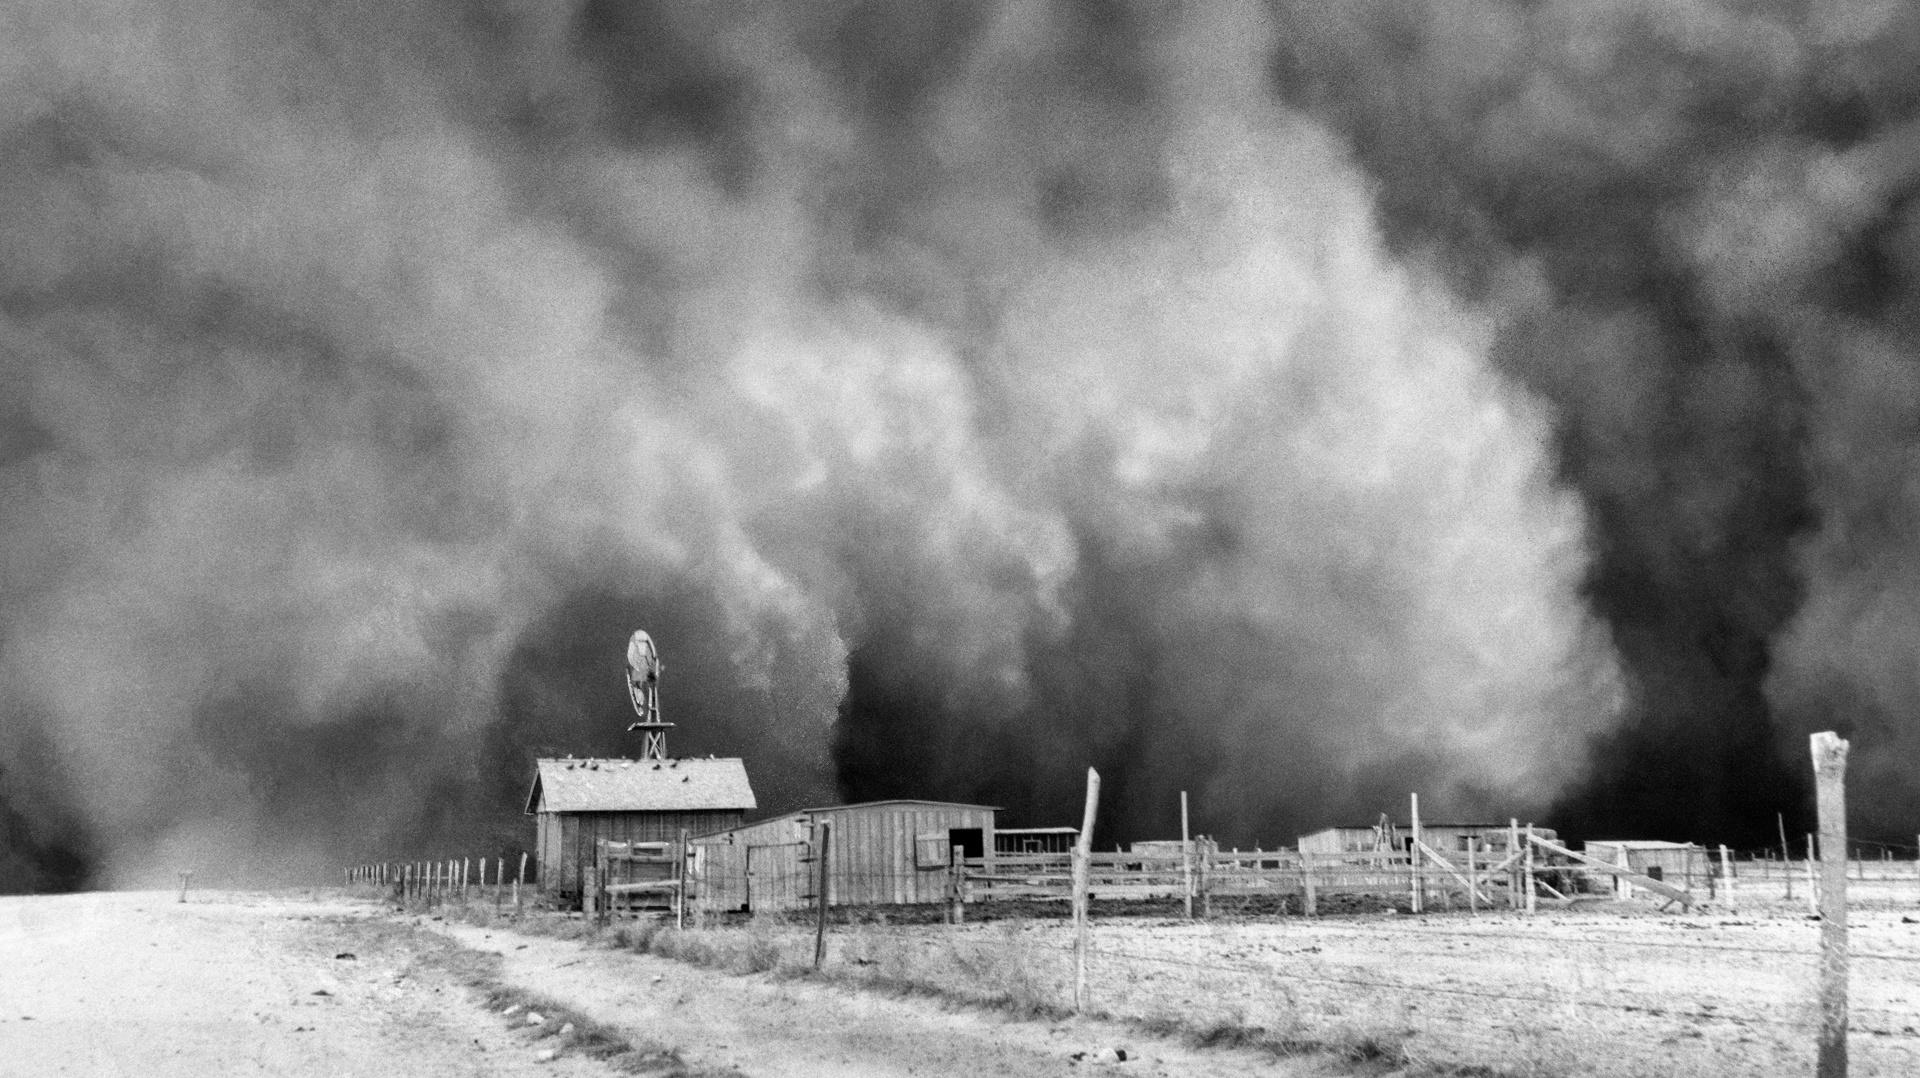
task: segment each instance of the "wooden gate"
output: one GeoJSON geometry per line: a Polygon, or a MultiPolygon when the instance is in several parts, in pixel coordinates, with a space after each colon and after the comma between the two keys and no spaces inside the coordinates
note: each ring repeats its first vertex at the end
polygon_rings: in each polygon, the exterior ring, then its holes
{"type": "Polygon", "coordinates": [[[805,841],[763,845],[749,845],[746,850],[747,905],[752,913],[777,912],[806,908],[812,898],[809,846],[805,841]]]}

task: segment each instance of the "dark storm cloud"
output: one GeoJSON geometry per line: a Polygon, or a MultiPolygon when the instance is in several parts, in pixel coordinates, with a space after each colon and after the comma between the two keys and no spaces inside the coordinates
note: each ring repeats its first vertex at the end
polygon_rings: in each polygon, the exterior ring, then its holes
{"type": "Polygon", "coordinates": [[[1561,817],[1569,826],[1763,842],[1774,810],[1802,811],[1807,731],[1835,727],[1855,734],[1860,822],[1883,835],[1913,831],[1916,789],[1897,761],[1912,758],[1920,693],[1911,661],[1919,545],[1910,465],[1917,441],[1912,305],[1915,96],[1907,72],[1920,44],[1920,21],[1899,5],[1544,3],[1294,5],[1272,6],[1286,29],[1274,68],[1281,94],[1346,134],[1380,185],[1383,216],[1397,250],[1442,264],[1457,287],[1502,311],[1503,331],[1493,352],[1502,370],[1556,406],[1562,476],[1582,493],[1599,537],[1590,591],[1629,672],[1634,704],[1561,817]]]}
{"type": "Polygon", "coordinates": [[[1416,787],[1436,812],[1537,812],[1566,791],[1610,789],[1660,736],[1684,736],[1694,799],[1648,821],[1716,824],[1748,809],[1732,778],[1843,687],[1897,719],[1910,682],[1832,646],[1867,608],[1898,638],[1906,489],[1865,464],[1905,445],[1902,180],[1892,31],[1856,27],[1815,65],[1804,26],[1712,9],[1501,7],[1102,4],[370,4],[317,10],[212,1],[17,6],[0,21],[0,349],[8,393],[0,469],[7,886],[150,879],[190,862],[312,871],[345,859],[521,842],[518,800],[531,752],[628,752],[618,678],[625,634],[644,626],[662,643],[675,750],[747,755],[766,807],[891,793],[999,802],[1026,822],[1069,822],[1085,765],[1104,769],[1114,832],[1164,833],[1186,788],[1201,828],[1241,842],[1395,807],[1416,787]],[[1863,434],[1849,402],[1870,401],[1883,419],[1863,434]],[[1833,266],[1878,285],[1832,289],[1833,266]]]}

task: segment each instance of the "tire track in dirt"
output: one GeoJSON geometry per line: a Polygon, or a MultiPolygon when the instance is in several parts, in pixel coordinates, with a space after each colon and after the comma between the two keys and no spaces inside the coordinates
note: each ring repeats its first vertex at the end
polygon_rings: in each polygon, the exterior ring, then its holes
{"type": "Polygon", "coordinates": [[[0,1078],[46,1078],[52,1076],[175,1078],[255,1074],[308,1078],[405,1075],[426,1078],[599,1078],[608,1069],[585,1058],[539,1065],[529,1039],[483,1011],[458,978],[399,941],[379,951],[348,943],[367,936],[352,923],[367,915],[364,907],[318,904],[284,896],[195,894],[183,904],[171,893],[118,893],[0,898],[0,1078]]]}

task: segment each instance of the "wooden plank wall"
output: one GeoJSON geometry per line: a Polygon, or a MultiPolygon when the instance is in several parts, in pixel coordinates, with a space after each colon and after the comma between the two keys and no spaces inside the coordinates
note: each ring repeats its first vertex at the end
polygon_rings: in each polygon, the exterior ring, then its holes
{"type": "Polygon", "coordinates": [[[831,876],[829,900],[831,904],[905,904],[945,902],[950,880],[945,867],[930,869],[916,866],[914,839],[918,834],[976,827],[981,830],[984,850],[992,854],[994,811],[970,807],[903,804],[831,809],[818,814],[834,827],[830,846],[831,876]]]}
{"type": "Polygon", "coordinates": [[[816,867],[808,861],[816,821],[825,821],[833,829],[829,850],[829,904],[841,905],[936,903],[946,901],[951,876],[944,864],[924,869],[916,864],[915,837],[926,832],[945,835],[955,828],[979,828],[984,853],[992,856],[994,812],[988,809],[907,803],[829,808],[810,814],[795,814],[745,826],[697,842],[696,902],[708,910],[737,910],[750,906],[756,913],[797,909],[812,903],[816,867]]]}
{"type": "Polygon", "coordinates": [[[541,813],[540,881],[542,889],[577,896],[584,871],[594,866],[598,841],[629,842],[677,841],[684,830],[692,836],[739,826],[745,813],[738,811],[596,813],[541,813]]]}

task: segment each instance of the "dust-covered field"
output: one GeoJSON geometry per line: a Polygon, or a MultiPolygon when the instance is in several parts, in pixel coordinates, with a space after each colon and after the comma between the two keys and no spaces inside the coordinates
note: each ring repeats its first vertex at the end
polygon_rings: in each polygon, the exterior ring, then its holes
{"type": "MultiPolygon", "coordinates": [[[[962,927],[875,917],[829,927],[824,965],[814,971],[812,926],[767,920],[681,931],[656,921],[597,926],[559,914],[499,915],[490,901],[405,911],[371,895],[193,894],[187,902],[155,893],[0,899],[0,1075],[593,1075],[623,1073],[692,1076],[1070,1075],[1095,1071],[1148,1075],[1767,1075],[1811,1072],[1814,1035],[1815,950],[1819,929],[1800,903],[1752,899],[1737,912],[1659,913],[1641,903],[1597,903],[1555,912],[1263,918],[1112,917],[1094,921],[1084,1017],[1073,1017],[1072,927],[1056,917],[997,918],[984,906],[962,927]]],[[[1852,917],[1852,1073],[1885,1076],[1920,1074],[1920,903],[1899,889],[1867,890],[1852,917]]]]}
{"type": "MultiPolygon", "coordinates": [[[[1550,1075],[1766,1075],[1811,1072],[1817,1027],[1817,923],[1798,902],[1752,890],[1735,907],[1663,914],[1644,902],[1586,902],[1557,911],[1369,915],[1324,919],[1132,917],[1094,920],[1086,994],[1089,1009],[1154,1028],[1178,1028],[1203,1039],[1254,1039],[1431,1069],[1550,1075]]],[[[992,907],[980,907],[968,926],[873,923],[837,927],[829,934],[828,974],[881,986],[914,986],[1022,1011],[1070,1006],[1073,995],[1073,931],[1060,919],[992,919],[992,907]]],[[[1920,1075],[1920,889],[1911,879],[1861,885],[1851,917],[1851,1062],[1855,1075],[1920,1075]]],[[[796,926],[736,928],[709,934],[761,952],[762,966],[810,961],[812,933],[796,926]]]]}

